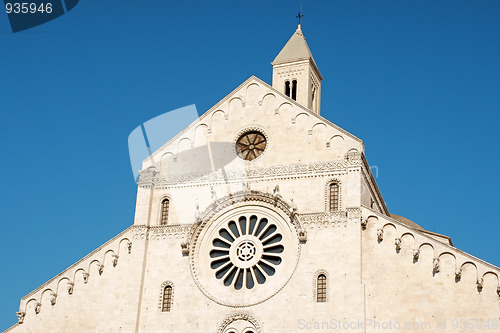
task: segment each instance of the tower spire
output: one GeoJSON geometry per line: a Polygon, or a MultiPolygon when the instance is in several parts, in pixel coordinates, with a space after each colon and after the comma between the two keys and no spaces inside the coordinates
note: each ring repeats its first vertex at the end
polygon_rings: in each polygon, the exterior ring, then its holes
{"type": "Polygon", "coordinates": [[[320,112],[320,97],[322,77],[317,67],[301,29],[302,11],[296,16],[299,20],[298,28],[271,64],[273,65],[273,87],[297,102],[319,114],[320,112]]]}

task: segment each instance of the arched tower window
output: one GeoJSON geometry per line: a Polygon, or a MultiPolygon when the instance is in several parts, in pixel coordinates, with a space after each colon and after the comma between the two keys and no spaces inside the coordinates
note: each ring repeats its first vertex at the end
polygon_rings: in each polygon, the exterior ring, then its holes
{"type": "Polygon", "coordinates": [[[285,95],[289,97],[290,97],[290,81],[286,81],[285,84],[285,95]]]}
{"type": "Polygon", "coordinates": [[[298,81],[294,80],[292,82],[291,94],[291,98],[294,100],[296,100],[297,94],[297,82],[298,81]]]}
{"type": "Polygon", "coordinates": [[[161,212],[160,225],[167,225],[168,221],[169,205],[169,199],[167,199],[165,198],[161,203],[161,212]]]}
{"type": "Polygon", "coordinates": [[[325,274],[321,274],[317,276],[316,291],[316,301],[319,302],[326,302],[327,300],[327,289],[326,285],[327,279],[325,274]]]}
{"type": "Polygon", "coordinates": [[[162,305],[162,312],[167,312],[171,311],[172,303],[172,299],[173,289],[171,285],[166,285],[163,290],[162,305]]]}
{"type": "Polygon", "coordinates": [[[332,211],[338,211],[339,209],[339,184],[337,183],[333,183],[329,185],[329,210],[332,211]]]}

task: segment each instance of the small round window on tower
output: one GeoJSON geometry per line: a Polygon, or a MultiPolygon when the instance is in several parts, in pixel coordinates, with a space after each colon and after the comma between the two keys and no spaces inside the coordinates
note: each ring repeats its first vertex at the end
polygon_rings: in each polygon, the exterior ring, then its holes
{"type": "Polygon", "coordinates": [[[239,137],[236,143],[236,151],[239,157],[245,160],[251,161],[259,156],[263,153],[265,149],[267,144],[266,137],[261,133],[257,131],[251,131],[246,133],[245,133],[239,137]]]}

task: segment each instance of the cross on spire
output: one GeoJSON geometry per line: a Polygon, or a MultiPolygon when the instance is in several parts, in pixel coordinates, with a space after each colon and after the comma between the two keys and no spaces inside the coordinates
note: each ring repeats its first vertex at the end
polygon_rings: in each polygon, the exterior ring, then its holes
{"type": "Polygon", "coordinates": [[[304,15],[301,14],[301,11],[299,11],[298,15],[295,17],[299,19],[299,29],[301,25],[301,20],[304,15]]]}

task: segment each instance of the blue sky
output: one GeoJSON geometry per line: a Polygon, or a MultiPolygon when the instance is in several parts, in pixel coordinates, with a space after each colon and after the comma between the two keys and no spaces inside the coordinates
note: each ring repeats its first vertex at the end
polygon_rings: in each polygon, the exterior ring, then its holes
{"type": "MultiPolygon", "coordinates": [[[[20,298],[57,274],[133,223],[136,186],[133,181],[127,146],[127,135],[141,123],[167,111],[194,103],[202,113],[252,75],[271,83],[271,62],[295,30],[299,1],[147,1],[114,0],[110,1],[82,1],[69,14],[29,31],[11,34],[6,13],[0,13],[1,61],[0,89],[2,129],[0,133],[2,185],[0,203],[3,236],[0,245],[2,300],[0,304],[0,330],[15,323],[20,298]]],[[[428,230],[449,235],[456,247],[500,267],[500,224],[496,221],[499,202],[500,174],[497,166],[500,161],[496,146],[500,141],[500,1],[400,1],[345,1],[302,1],[304,11],[303,30],[324,79],[322,89],[322,115],[365,141],[367,161],[378,169],[377,181],[390,211],[408,217],[428,230]]]]}

